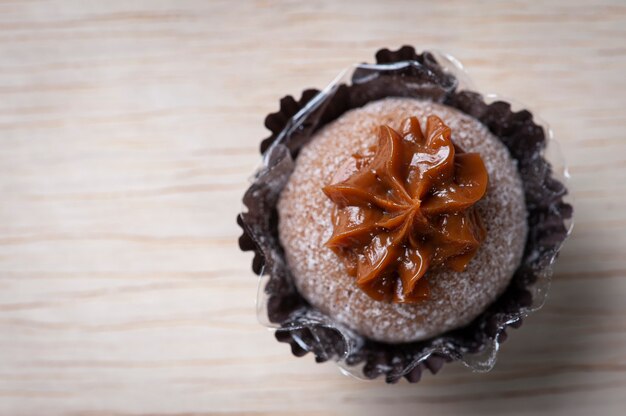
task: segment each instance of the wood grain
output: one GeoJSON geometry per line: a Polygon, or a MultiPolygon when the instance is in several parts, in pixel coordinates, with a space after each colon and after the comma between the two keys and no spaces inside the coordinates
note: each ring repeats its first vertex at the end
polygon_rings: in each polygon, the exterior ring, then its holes
{"type": "Polygon", "coordinates": [[[195,415],[228,413],[264,415],[486,414],[621,415],[626,407],[626,155],[626,4],[622,1],[467,2],[463,1],[242,1],[77,1],[0,0],[0,319],[0,415],[195,415]],[[354,62],[368,61],[379,47],[408,44],[451,52],[465,64],[479,89],[525,101],[553,126],[574,175],[570,186],[576,198],[576,227],[559,260],[549,302],[504,344],[497,366],[490,374],[473,374],[460,365],[447,366],[437,377],[427,377],[418,385],[361,382],[341,375],[333,364],[315,365],[311,357],[296,359],[257,322],[254,311],[257,281],[250,269],[250,256],[236,250],[237,229],[234,220],[247,179],[259,162],[256,148],[266,133],[262,120],[282,95],[324,85],[341,69],[354,62]]]}

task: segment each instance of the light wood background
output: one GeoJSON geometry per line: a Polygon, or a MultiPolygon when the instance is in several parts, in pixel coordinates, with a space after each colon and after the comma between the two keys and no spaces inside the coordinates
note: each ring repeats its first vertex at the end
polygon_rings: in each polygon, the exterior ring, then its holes
{"type": "Polygon", "coordinates": [[[371,415],[384,414],[457,415],[461,414],[620,415],[626,408],[626,4],[622,1],[469,2],[465,1],[306,1],[74,1],[0,0],[0,415],[199,415],[226,412],[263,415],[371,415]],[[341,375],[333,364],[316,365],[311,357],[297,359],[255,320],[256,277],[250,271],[251,254],[237,251],[238,228],[234,221],[247,180],[260,160],[256,147],[266,133],[262,122],[284,93],[298,94],[305,87],[322,87],[339,71],[353,62],[370,61],[378,47],[408,44],[451,52],[465,64],[481,92],[497,92],[528,104],[552,124],[571,167],[576,202],[576,230],[562,252],[548,304],[505,342],[496,368],[488,374],[474,374],[460,365],[451,365],[417,385],[363,382],[341,375]]]}

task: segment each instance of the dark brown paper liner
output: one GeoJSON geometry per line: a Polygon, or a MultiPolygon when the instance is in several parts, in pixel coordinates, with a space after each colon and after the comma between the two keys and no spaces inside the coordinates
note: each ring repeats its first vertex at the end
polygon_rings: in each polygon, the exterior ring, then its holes
{"type": "MultiPolygon", "coordinates": [[[[342,357],[349,366],[363,365],[363,375],[370,379],[383,375],[389,384],[403,377],[412,383],[418,381],[425,369],[434,374],[447,362],[459,359],[467,354],[479,353],[496,338],[499,343],[506,339],[506,326],[518,328],[522,322],[520,310],[531,305],[532,297],[529,287],[551,264],[568,233],[567,221],[572,215],[572,207],[563,201],[567,191],[563,184],[553,177],[551,165],[541,156],[547,142],[543,128],[535,123],[529,111],[512,112],[510,104],[500,101],[486,104],[481,95],[470,91],[457,91],[455,77],[444,71],[430,53],[416,54],[413,47],[405,46],[396,51],[382,49],[376,53],[377,64],[384,64],[415,60],[421,64],[384,73],[370,81],[357,82],[368,75],[366,68],[355,71],[352,85],[342,84],[324,107],[317,110],[318,125],[302,125],[285,143],[294,158],[315,131],[351,109],[360,107],[369,102],[391,96],[411,97],[434,100],[455,108],[479,120],[504,143],[517,163],[524,184],[529,230],[523,258],[506,291],[470,324],[425,341],[397,344],[387,344],[364,338],[361,346],[342,357]],[[415,365],[416,360],[434,347],[437,351],[415,365]],[[423,86],[417,90],[408,86],[416,84],[423,86]]],[[[269,321],[280,326],[275,334],[278,341],[290,344],[293,354],[300,357],[311,351],[319,362],[340,358],[347,348],[339,329],[325,326],[309,327],[294,325],[299,317],[315,311],[295,290],[288,271],[277,267],[268,267],[270,276],[265,289],[268,299],[267,309],[269,321]]],[[[241,249],[254,251],[253,271],[262,275],[266,262],[262,251],[277,250],[282,253],[277,233],[278,215],[276,209],[276,196],[267,191],[267,179],[257,177],[243,199],[248,212],[239,215],[237,221],[244,231],[238,242],[241,249]],[[251,226],[264,231],[265,238],[255,238],[251,226]]],[[[261,143],[261,153],[265,152],[276,139],[292,117],[318,94],[319,90],[305,90],[299,100],[287,95],[280,102],[280,110],[267,116],[264,124],[273,133],[261,143]]]]}

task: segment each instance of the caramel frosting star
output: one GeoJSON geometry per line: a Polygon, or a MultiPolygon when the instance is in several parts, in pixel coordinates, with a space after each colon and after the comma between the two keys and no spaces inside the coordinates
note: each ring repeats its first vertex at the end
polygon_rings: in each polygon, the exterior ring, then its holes
{"type": "Polygon", "coordinates": [[[423,133],[418,118],[412,117],[403,121],[400,134],[387,125],[378,127],[378,143],[368,153],[353,156],[334,177],[335,183],[324,187],[323,191],[334,203],[332,218],[334,230],[326,245],[344,261],[348,273],[356,278],[357,285],[374,299],[402,303],[412,303],[428,298],[428,287],[425,275],[429,268],[444,266],[456,271],[463,271],[487,235],[474,206],[485,194],[488,182],[488,175],[480,154],[464,152],[452,142],[450,128],[437,116],[432,115],[427,118],[426,128],[423,133]]]}

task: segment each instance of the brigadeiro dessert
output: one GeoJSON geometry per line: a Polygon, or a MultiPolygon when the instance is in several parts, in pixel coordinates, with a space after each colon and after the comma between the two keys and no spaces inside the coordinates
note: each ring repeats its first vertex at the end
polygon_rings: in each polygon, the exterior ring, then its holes
{"type": "Polygon", "coordinates": [[[472,90],[457,61],[447,55],[427,52],[418,55],[410,46],[397,51],[381,50],[376,54],[377,64],[362,64],[345,71],[323,91],[306,90],[298,101],[289,96],[282,99],[279,111],[265,118],[272,135],[262,142],[263,163],[244,197],[245,211],[237,219],[244,232],[240,240],[241,249],[255,251],[253,270],[262,276],[259,304],[260,319],[276,329],[276,339],[289,344],[296,357],[311,351],[319,362],[335,359],[346,372],[368,379],[384,376],[387,382],[419,380],[424,369],[436,374],[444,362],[460,360],[478,371],[492,368],[499,343],[504,342],[507,326],[518,327],[526,315],[542,305],[554,260],[570,229],[572,208],[565,200],[564,168],[550,159],[549,130],[526,109],[514,111],[506,101],[486,99],[472,90]]]}

